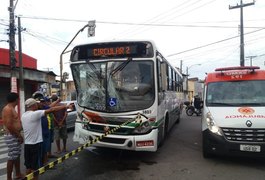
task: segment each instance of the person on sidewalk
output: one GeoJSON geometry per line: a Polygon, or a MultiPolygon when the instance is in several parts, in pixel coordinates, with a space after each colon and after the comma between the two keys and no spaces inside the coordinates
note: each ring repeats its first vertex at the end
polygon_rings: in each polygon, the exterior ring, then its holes
{"type": "MultiPolygon", "coordinates": [[[[52,143],[51,139],[53,139],[53,135],[50,130],[51,123],[49,117],[54,114],[52,113],[50,113],[45,116],[43,116],[41,117],[42,131],[43,140],[42,149],[42,162],[41,166],[47,164],[49,156],[49,152],[51,152],[51,147],[52,143]]],[[[60,99],[59,99],[51,104],[50,103],[50,99],[47,97],[43,97],[37,98],[37,99],[33,97],[33,98],[41,103],[39,103],[39,110],[45,110],[55,106],[60,102],[60,99]]]]}
{"type": "MultiPolygon", "coordinates": [[[[26,170],[26,174],[29,174],[40,168],[42,145],[43,140],[42,133],[41,117],[54,112],[59,111],[63,109],[69,109],[67,108],[73,109],[73,106],[71,105],[68,106],[64,105],[52,107],[48,109],[44,110],[38,110],[38,103],[35,99],[31,98],[30,98],[25,101],[26,111],[26,112],[22,114],[21,120],[24,133],[25,142],[24,149],[24,155],[26,170]]],[[[36,176],[32,179],[38,179],[38,176],[36,176]]]]}
{"type": "Polygon", "coordinates": [[[20,132],[21,132],[22,128],[20,119],[19,118],[18,114],[14,108],[18,105],[18,101],[19,97],[17,93],[10,92],[7,96],[7,105],[3,108],[2,113],[2,118],[3,120],[5,133],[4,138],[8,148],[7,172],[7,180],[12,180],[12,177],[13,167],[15,167],[16,174],[15,179],[20,179],[24,178],[24,174],[21,173],[20,165],[21,145],[23,142],[23,138],[20,132]]]}
{"type": "MultiPolygon", "coordinates": [[[[54,137],[56,142],[57,148],[57,152],[55,153],[60,154],[62,152],[67,152],[66,148],[67,138],[68,138],[67,131],[66,119],[67,115],[67,111],[68,110],[64,109],[63,110],[52,113],[54,114],[54,137]],[[63,147],[61,150],[61,144],[60,140],[62,139],[63,143],[63,147]]],[[[58,96],[56,95],[51,96],[52,102],[56,101],[58,98],[58,96]]],[[[59,103],[58,106],[62,105],[64,104],[59,103]]]]}
{"type": "MultiPolygon", "coordinates": [[[[47,114],[48,123],[49,135],[50,133],[49,139],[50,137],[49,141],[50,141],[49,143],[47,156],[49,157],[47,158],[57,158],[57,156],[53,154],[52,153],[52,144],[54,141],[54,114],[52,113],[48,113],[50,114],[47,114]]],[[[59,97],[58,100],[52,103],[51,104],[51,100],[49,97],[49,101],[46,102],[49,107],[53,107],[54,105],[52,104],[56,104],[59,103],[60,99],[59,101],[59,97]]]]}

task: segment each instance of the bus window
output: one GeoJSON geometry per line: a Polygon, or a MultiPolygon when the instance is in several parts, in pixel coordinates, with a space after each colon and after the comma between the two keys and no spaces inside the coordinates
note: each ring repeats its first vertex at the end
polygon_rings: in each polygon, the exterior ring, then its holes
{"type": "Polygon", "coordinates": [[[161,92],[162,90],[162,75],[161,70],[162,66],[161,68],[162,62],[162,60],[158,55],[157,60],[157,67],[158,81],[158,91],[161,92]]]}

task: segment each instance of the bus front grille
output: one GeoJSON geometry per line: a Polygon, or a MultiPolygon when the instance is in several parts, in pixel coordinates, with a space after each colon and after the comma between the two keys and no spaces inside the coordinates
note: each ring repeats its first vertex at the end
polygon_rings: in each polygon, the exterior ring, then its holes
{"type": "MultiPolygon", "coordinates": [[[[104,127],[106,126],[91,124],[90,124],[86,127],[88,128],[86,129],[94,132],[105,133],[104,127]]],[[[124,135],[128,135],[132,133],[133,129],[132,128],[128,128],[120,127],[122,128],[118,128],[113,134],[124,135]]],[[[110,127],[108,128],[112,129],[115,127],[110,127]]]]}
{"type": "Polygon", "coordinates": [[[115,138],[105,137],[99,140],[99,141],[108,143],[119,144],[124,144],[124,143],[126,139],[120,138],[115,138]]]}

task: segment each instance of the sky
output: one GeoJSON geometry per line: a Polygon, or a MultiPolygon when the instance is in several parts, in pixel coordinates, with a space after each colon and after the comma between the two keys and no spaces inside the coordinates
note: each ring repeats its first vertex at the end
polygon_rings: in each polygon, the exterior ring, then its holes
{"type": "MultiPolygon", "coordinates": [[[[15,15],[21,17],[21,26],[26,29],[22,33],[22,52],[37,59],[38,69],[45,71],[49,70],[55,72],[58,76],[60,73],[59,67],[60,55],[78,31],[92,20],[96,21],[95,37],[88,37],[86,29],[79,34],[67,50],[71,50],[76,44],[92,42],[99,40],[124,39],[142,39],[153,40],[165,58],[177,68],[182,64],[183,73],[188,73],[192,77],[198,77],[203,80],[206,72],[210,72],[219,67],[236,66],[240,65],[240,33],[239,29],[240,21],[240,8],[233,9],[229,9],[229,6],[236,6],[240,4],[240,0],[136,0],[98,0],[94,1],[80,0],[14,0],[14,4],[16,4],[15,15]]],[[[255,5],[243,7],[245,65],[256,65],[264,69],[265,53],[265,0],[256,0],[255,5]]],[[[1,0],[0,11],[0,48],[6,48],[10,47],[7,42],[8,38],[9,12],[8,13],[9,0],[1,0]]],[[[70,72],[69,65],[69,53],[63,54],[63,72],[70,72]]],[[[253,0],[243,0],[244,4],[253,3],[253,0]]]]}

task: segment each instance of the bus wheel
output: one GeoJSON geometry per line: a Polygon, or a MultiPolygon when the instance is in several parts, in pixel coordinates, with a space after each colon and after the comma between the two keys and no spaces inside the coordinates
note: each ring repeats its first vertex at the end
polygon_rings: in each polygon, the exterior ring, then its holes
{"type": "Polygon", "coordinates": [[[168,123],[166,119],[163,125],[163,129],[162,132],[163,130],[161,140],[159,144],[159,147],[163,146],[164,143],[168,132],[167,133],[168,129],[167,131],[168,127],[168,123]]]}

